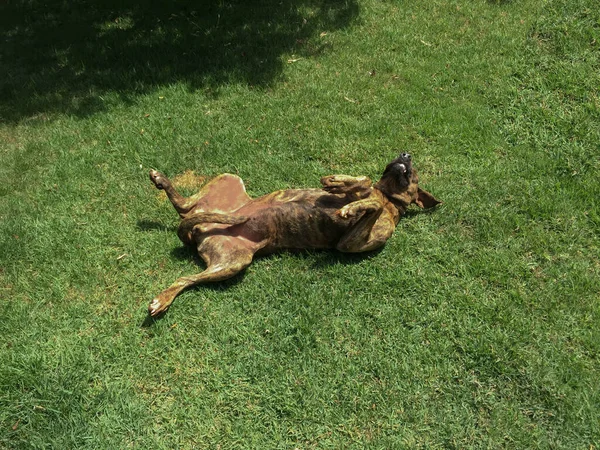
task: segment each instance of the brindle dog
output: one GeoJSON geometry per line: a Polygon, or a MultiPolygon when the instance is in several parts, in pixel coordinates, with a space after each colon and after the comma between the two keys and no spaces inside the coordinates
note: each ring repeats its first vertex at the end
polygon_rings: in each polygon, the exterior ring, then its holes
{"type": "Polygon", "coordinates": [[[181,277],[151,301],[148,309],[151,316],[159,315],[167,310],[177,295],[184,290],[197,284],[225,280],[244,270],[252,261],[255,254],[266,254],[285,249],[319,249],[334,248],[343,252],[366,252],[382,246],[392,234],[401,216],[413,202],[424,209],[441,203],[430,194],[418,187],[418,176],[412,165],[410,154],[404,153],[387,165],[381,179],[373,185],[369,178],[343,175],[332,175],[321,178],[322,189],[294,189],[277,191],[253,200],[246,193],[243,181],[237,176],[229,174],[220,175],[203,187],[198,194],[188,198],[182,197],[164,175],[154,170],[150,171],[150,178],[157,188],[164,190],[182,219],[177,234],[184,244],[196,247],[198,253],[206,263],[206,269],[199,274],[181,277]]]}

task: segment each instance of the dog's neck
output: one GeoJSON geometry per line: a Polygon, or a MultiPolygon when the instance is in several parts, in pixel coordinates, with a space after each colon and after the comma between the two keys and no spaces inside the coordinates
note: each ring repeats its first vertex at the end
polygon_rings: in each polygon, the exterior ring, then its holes
{"type": "Polygon", "coordinates": [[[408,202],[399,195],[390,193],[385,187],[377,183],[373,188],[381,192],[382,196],[386,198],[396,209],[398,212],[399,216],[404,215],[410,204],[410,202],[408,202]]]}
{"type": "Polygon", "coordinates": [[[414,200],[412,195],[413,191],[416,192],[418,180],[416,172],[412,171],[411,175],[411,179],[408,185],[403,183],[394,175],[394,172],[386,170],[380,179],[374,186],[374,188],[378,189],[398,211],[400,216],[404,214],[414,200]]]}

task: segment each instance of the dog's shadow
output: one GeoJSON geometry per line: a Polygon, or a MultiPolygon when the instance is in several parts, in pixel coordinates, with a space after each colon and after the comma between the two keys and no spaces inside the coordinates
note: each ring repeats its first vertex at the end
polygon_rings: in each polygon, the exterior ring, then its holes
{"type": "MultiPolygon", "coordinates": [[[[332,249],[328,250],[287,250],[285,253],[293,255],[296,258],[312,261],[311,267],[317,270],[340,264],[347,265],[357,264],[374,257],[380,253],[383,249],[383,247],[368,252],[358,253],[343,253],[332,249]]],[[[271,257],[275,258],[276,254],[274,255],[268,255],[260,257],[262,259],[271,257]]]]}
{"type": "Polygon", "coordinates": [[[176,232],[178,227],[174,225],[168,226],[156,221],[141,219],[143,220],[138,220],[136,224],[138,231],[145,232],[159,231],[163,231],[176,232]]]}

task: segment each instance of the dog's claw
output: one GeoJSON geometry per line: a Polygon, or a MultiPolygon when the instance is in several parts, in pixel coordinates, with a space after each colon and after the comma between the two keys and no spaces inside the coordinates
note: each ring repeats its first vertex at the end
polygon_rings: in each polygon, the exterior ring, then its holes
{"type": "Polygon", "coordinates": [[[354,210],[353,212],[351,208],[348,207],[351,205],[347,205],[340,209],[339,214],[341,217],[345,219],[353,217],[355,215],[354,210]]]}
{"type": "Polygon", "coordinates": [[[160,299],[156,298],[154,299],[153,299],[148,308],[148,311],[150,315],[154,317],[166,311],[167,308],[163,305],[161,304],[160,299]]]}
{"type": "Polygon", "coordinates": [[[332,193],[338,193],[342,192],[344,185],[341,183],[328,182],[328,184],[326,184],[321,188],[327,192],[332,193]]]}

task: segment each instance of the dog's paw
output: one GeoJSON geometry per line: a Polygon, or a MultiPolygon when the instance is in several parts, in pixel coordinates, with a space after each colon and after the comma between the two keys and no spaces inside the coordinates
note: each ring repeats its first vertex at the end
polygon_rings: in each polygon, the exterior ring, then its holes
{"type": "Polygon", "coordinates": [[[354,217],[356,214],[356,208],[353,207],[352,204],[349,204],[340,209],[339,212],[340,217],[347,219],[354,217]]]}
{"type": "Polygon", "coordinates": [[[155,317],[167,311],[169,305],[166,305],[161,302],[159,298],[154,298],[148,307],[148,313],[153,317],[155,317]]]}
{"type": "Polygon", "coordinates": [[[161,190],[165,189],[166,186],[168,182],[167,178],[161,173],[155,170],[151,170],[149,174],[150,180],[153,182],[157,189],[161,190]]]}
{"type": "Polygon", "coordinates": [[[345,186],[344,182],[340,180],[335,176],[330,176],[321,178],[321,183],[324,190],[330,193],[337,193],[342,191],[345,186]]]}
{"type": "Polygon", "coordinates": [[[325,176],[321,178],[321,183],[324,185],[342,184],[341,180],[339,179],[340,177],[336,175],[332,175],[328,176],[325,176]]]}

